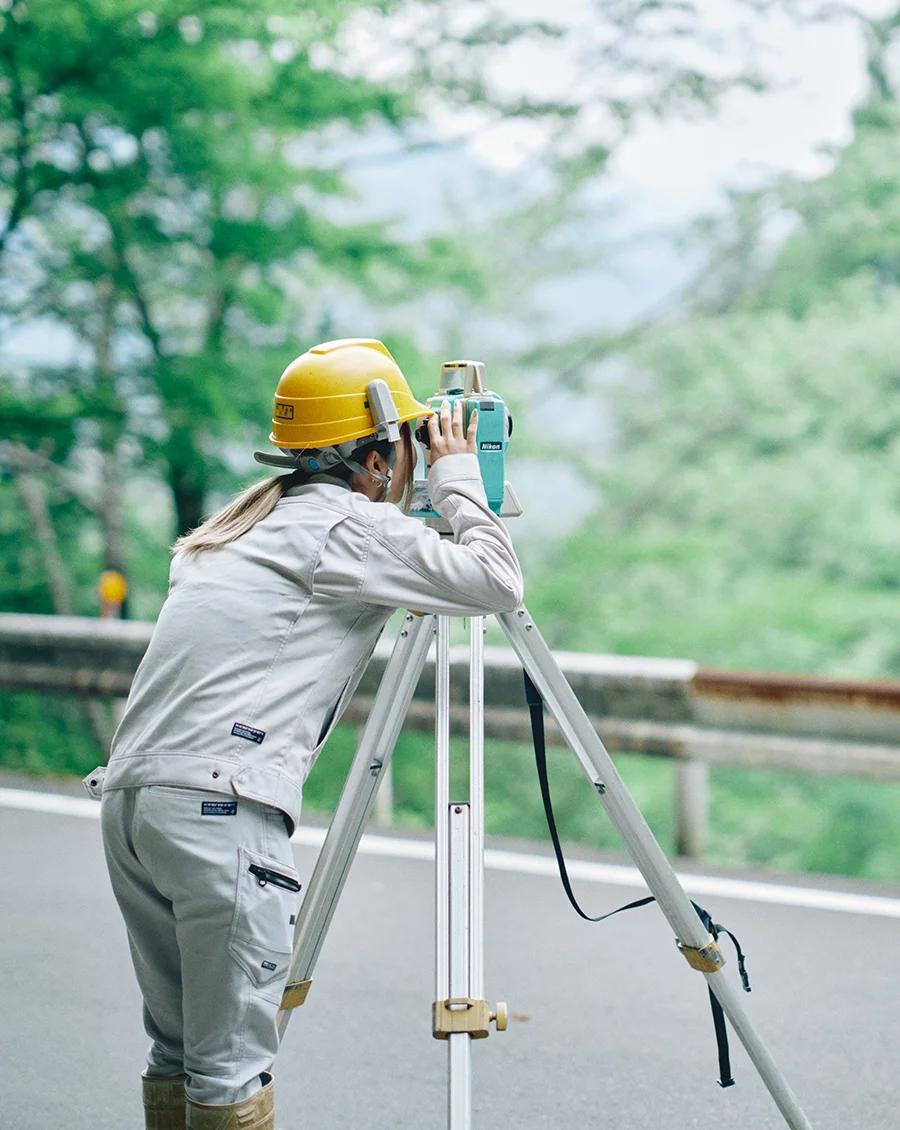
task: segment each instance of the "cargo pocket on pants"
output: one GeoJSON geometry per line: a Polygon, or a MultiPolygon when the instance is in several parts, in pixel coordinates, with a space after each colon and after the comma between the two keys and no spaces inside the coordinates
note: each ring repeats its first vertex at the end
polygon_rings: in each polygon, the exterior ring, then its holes
{"type": "Polygon", "coordinates": [[[257,986],[262,988],[272,981],[282,979],[286,974],[290,963],[292,934],[290,920],[297,908],[300,885],[296,872],[285,864],[241,847],[239,851],[239,869],[236,887],[235,909],[228,941],[228,950],[257,986]]]}

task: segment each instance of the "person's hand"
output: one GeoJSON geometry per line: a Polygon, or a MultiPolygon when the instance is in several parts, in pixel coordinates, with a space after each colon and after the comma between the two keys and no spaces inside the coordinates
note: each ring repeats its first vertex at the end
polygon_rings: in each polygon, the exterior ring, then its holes
{"type": "Polygon", "coordinates": [[[478,411],[472,408],[468,429],[464,429],[464,414],[463,399],[458,399],[451,413],[449,400],[444,400],[439,414],[433,414],[428,419],[430,466],[440,458],[449,454],[477,454],[476,436],[478,423],[478,411]]]}

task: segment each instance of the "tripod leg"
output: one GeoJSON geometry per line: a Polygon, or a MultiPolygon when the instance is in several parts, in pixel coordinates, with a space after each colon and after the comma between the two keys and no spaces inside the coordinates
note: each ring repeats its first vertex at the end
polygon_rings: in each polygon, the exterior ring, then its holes
{"type": "Polygon", "coordinates": [[[277,1023],[280,1037],[284,1036],[292,1009],[303,1003],[307,994],[313,970],[355,854],[374,800],[381,774],[388,763],[427,656],[433,635],[434,617],[408,613],[388,663],[328,832],[309,883],[295,926],[292,961],[277,1023]]]}
{"type": "Polygon", "coordinates": [[[753,1027],[745,1011],[736,985],[720,970],[724,962],[635,803],[547,645],[524,606],[513,612],[496,615],[517,655],[549,707],[574,754],[599,795],[600,800],[673,930],[689,963],[702,972],[791,1130],[811,1130],[811,1125],[786,1080],[753,1027]]]}
{"type": "Polygon", "coordinates": [[[483,617],[470,619],[469,752],[468,801],[451,803],[449,796],[449,648],[447,619],[438,618],[436,680],[436,993],[433,1034],[448,1043],[448,1130],[470,1130],[472,1119],[471,1040],[487,1037],[491,1021],[502,1031],[506,1026],[506,1008],[499,1003],[493,1011],[483,997],[484,690],[483,617]]]}
{"type": "Polygon", "coordinates": [[[484,997],[483,948],[484,922],[484,623],[483,616],[470,619],[470,660],[469,691],[470,728],[469,739],[469,796],[470,818],[469,836],[470,934],[469,958],[470,984],[469,997],[480,999],[484,997]]]}
{"type": "MultiPolygon", "coordinates": [[[[435,1009],[444,1008],[457,1014],[469,1012],[467,1002],[471,998],[470,983],[471,932],[470,811],[468,803],[450,804],[449,691],[449,618],[442,616],[437,621],[435,677],[436,704],[435,855],[436,912],[435,919],[435,972],[436,980],[435,1009]]],[[[448,1104],[447,1108],[448,1130],[468,1130],[471,1126],[471,1037],[464,1031],[447,1033],[448,1104]]]]}
{"type": "MultiPolygon", "coordinates": [[[[438,999],[448,1001],[447,1009],[468,1013],[468,1001],[474,997],[470,984],[469,958],[472,941],[469,916],[471,892],[470,877],[470,812],[468,804],[452,805],[449,815],[449,932],[446,940],[449,945],[448,988],[438,999]]],[[[448,1130],[470,1130],[472,1123],[472,1093],[471,1036],[466,1032],[456,1032],[447,1036],[448,1098],[448,1130]]]]}

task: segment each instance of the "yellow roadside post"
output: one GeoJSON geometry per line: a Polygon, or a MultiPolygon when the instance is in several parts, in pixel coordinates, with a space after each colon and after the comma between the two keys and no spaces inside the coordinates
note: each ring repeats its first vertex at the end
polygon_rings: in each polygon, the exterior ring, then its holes
{"type": "Polygon", "coordinates": [[[98,592],[101,603],[101,618],[114,619],[120,618],[122,606],[128,591],[128,586],[124,577],[115,570],[107,570],[102,573],[98,582],[98,592]]]}

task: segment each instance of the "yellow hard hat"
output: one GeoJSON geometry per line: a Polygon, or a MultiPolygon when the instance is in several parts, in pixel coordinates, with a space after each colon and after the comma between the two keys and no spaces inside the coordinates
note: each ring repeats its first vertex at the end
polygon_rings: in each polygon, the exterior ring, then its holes
{"type": "Polygon", "coordinates": [[[432,410],[415,399],[400,369],[383,343],[373,339],[341,339],[317,345],[290,363],[282,375],[276,389],[270,442],[277,447],[293,449],[321,449],[370,435],[377,431],[381,422],[367,390],[372,381],[383,381],[390,393],[396,413],[395,422],[400,423],[431,414],[432,410]]]}

